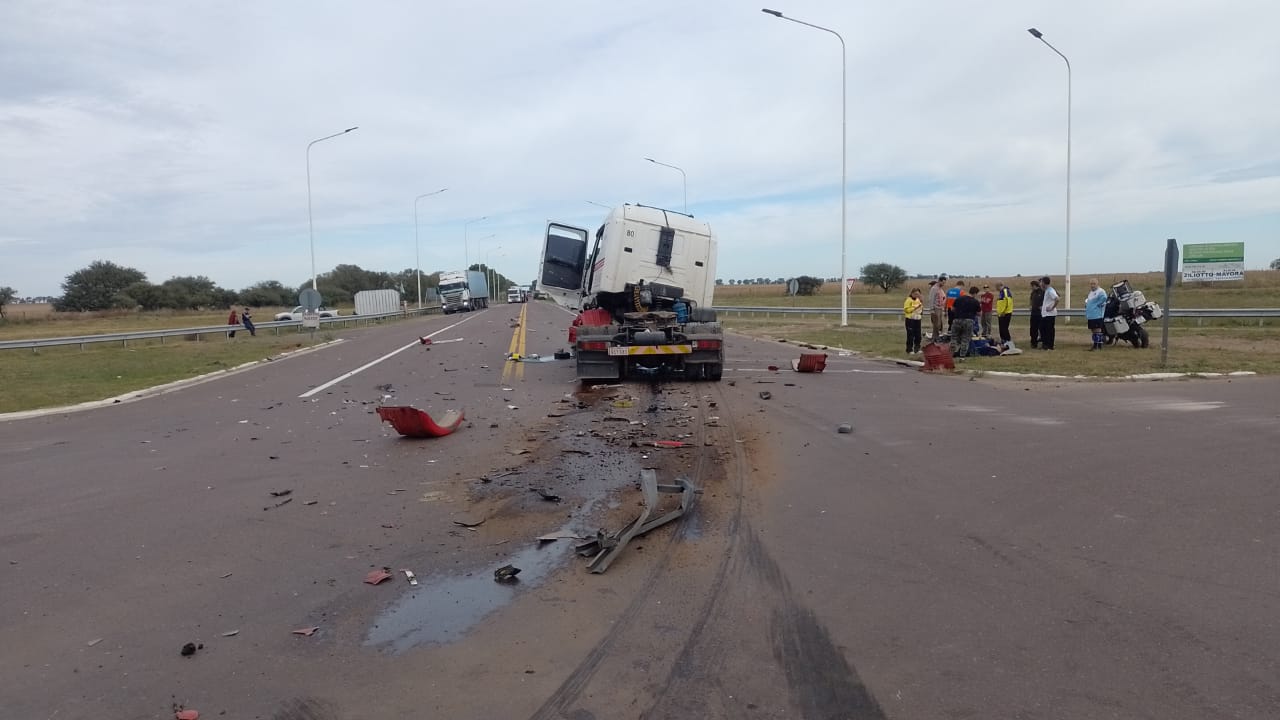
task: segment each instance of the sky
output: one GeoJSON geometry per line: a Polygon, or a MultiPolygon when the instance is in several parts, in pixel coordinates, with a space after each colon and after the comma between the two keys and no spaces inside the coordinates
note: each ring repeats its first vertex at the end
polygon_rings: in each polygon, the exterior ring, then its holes
{"type": "Polygon", "coordinates": [[[831,34],[761,13],[759,2],[646,0],[506,2],[241,2],[6,0],[0,4],[0,282],[24,295],[57,295],[64,277],[97,259],[139,268],[155,283],[176,275],[206,275],[228,289],[272,279],[296,286],[311,276],[307,167],[310,141],[356,126],[360,129],[310,146],[311,214],[317,270],[344,263],[382,271],[455,269],[484,259],[513,279],[534,281],[547,220],[596,228],[610,206],[627,202],[684,209],[682,174],[643,159],[649,157],[685,170],[689,212],[709,222],[719,239],[718,275],[723,278],[840,276],[842,245],[848,277],[866,262],[891,262],[913,273],[1062,275],[1066,260],[1067,64],[1025,30],[1034,26],[1071,60],[1071,268],[1074,275],[1158,270],[1167,237],[1183,243],[1244,241],[1249,269],[1280,258],[1280,135],[1280,4],[1260,0],[990,1],[982,3],[798,1],[775,5],[785,15],[839,31],[848,47],[842,86],[840,43],[831,34]],[[847,225],[841,235],[842,87],[847,90],[847,225]]]}

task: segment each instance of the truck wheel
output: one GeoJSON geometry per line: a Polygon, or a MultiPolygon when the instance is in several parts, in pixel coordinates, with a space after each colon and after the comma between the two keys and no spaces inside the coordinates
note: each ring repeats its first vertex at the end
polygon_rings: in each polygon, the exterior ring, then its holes
{"type": "Polygon", "coordinates": [[[721,380],[723,371],[723,363],[713,363],[711,364],[705,364],[705,375],[706,379],[714,382],[718,382],[721,380]]]}

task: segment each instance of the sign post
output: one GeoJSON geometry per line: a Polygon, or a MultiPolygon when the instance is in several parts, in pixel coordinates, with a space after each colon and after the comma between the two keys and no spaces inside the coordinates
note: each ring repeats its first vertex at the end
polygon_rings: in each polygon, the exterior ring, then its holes
{"type": "MultiPolygon", "coordinates": [[[[1177,272],[1179,257],[1179,251],[1176,239],[1170,238],[1167,242],[1165,254],[1165,272],[1161,351],[1161,367],[1167,367],[1169,336],[1171,289],[1174,277],[1177,272]]],[[[1188,245],[1188,250],[1194,246],[1188,245]]]]}
{"type": "Polygon", "coordinates": [[[314,342],[315,330],[319,328],[320,320],[318,309],[323,302],[321,294],[313,288],[304,288],[299,295],[299,304],[303,306],[304,310],[302,321],[302,328],[308,328],[312,330],[311,334],[314,342]]]}

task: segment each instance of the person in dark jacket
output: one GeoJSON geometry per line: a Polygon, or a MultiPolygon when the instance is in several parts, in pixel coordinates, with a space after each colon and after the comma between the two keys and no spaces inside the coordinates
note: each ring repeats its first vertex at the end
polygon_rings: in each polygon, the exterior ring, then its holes
{"type": "Polygon", "coordinates": [[[1032,280],[1030,284],[1031,289],[1029,301],[1030,319],[1030,346],[1035,349],[1039,346],[1042,321],[1041,310],[1044,296],[1044,292],[1039,280],[1032,280]]]}
{"type": "Polygon", "coordinates": [[[242,325],[250,332],[251,336],[256,336],[256,329],[252,321],[251,316],[250,308],[245,306],[241,314],[242,325]]]}
{"type": "Polygon", "coordinates": [[[972,286],[968,294],[964,294],[957,298],[953,307],[954,319],[951,331],[951,346],[953,357],[967,357],[969,353],[970,342],[974,335],[975,322],[981,313],[981,304],[977,296],[979,292],[978,286],[972,286]]]}

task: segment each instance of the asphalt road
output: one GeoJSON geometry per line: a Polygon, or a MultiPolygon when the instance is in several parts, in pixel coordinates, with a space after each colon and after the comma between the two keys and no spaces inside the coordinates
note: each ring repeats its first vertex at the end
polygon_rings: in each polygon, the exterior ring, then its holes
{"type": "Polygon", "coordinates": [[[503,362],[508,352],[549,354],[563,346],[568,314],[543,302],[349,331],[332,347],[148,400],[0,425],[0,707],[4,718],[168,718],[176,705],[198,709],[204,717],[302,719],[421,717],[484,718],[1263,718],[1280,716],[1280,511],[1280,383],[1271,378],[1123,384],[1019,382],[929,376],[890,364],[833,356],[822,375],[768,371],[799,355],[797,347],[733,337],[724,383],[642,383],[580,391],[570,362],[503,362]],[[636,512],[640,468],[655,466],[663,483],[683,475],[704,489],[692,514],[631,544],[605,575],[590,575],[565,541],[537,543],[538,534],[616,529],[636,512]],[[456,434],[433,440],[401,440],[372,413],[378,403],[465,410],[469,423],[456,434]],[[497,585],[491,571],[510,562],[522,568],[519,584],[497,585]],[[396,577],[375,587],[361,581],[384,566],[396,577]],[[660,450],[651,441],[673,439],[688,447],[660,450]],[[189,658],[178,652],[188,642],[204,645],[189,658]],[[421,583],[411,588],[400,570],[412,569],[421,583]]]}

